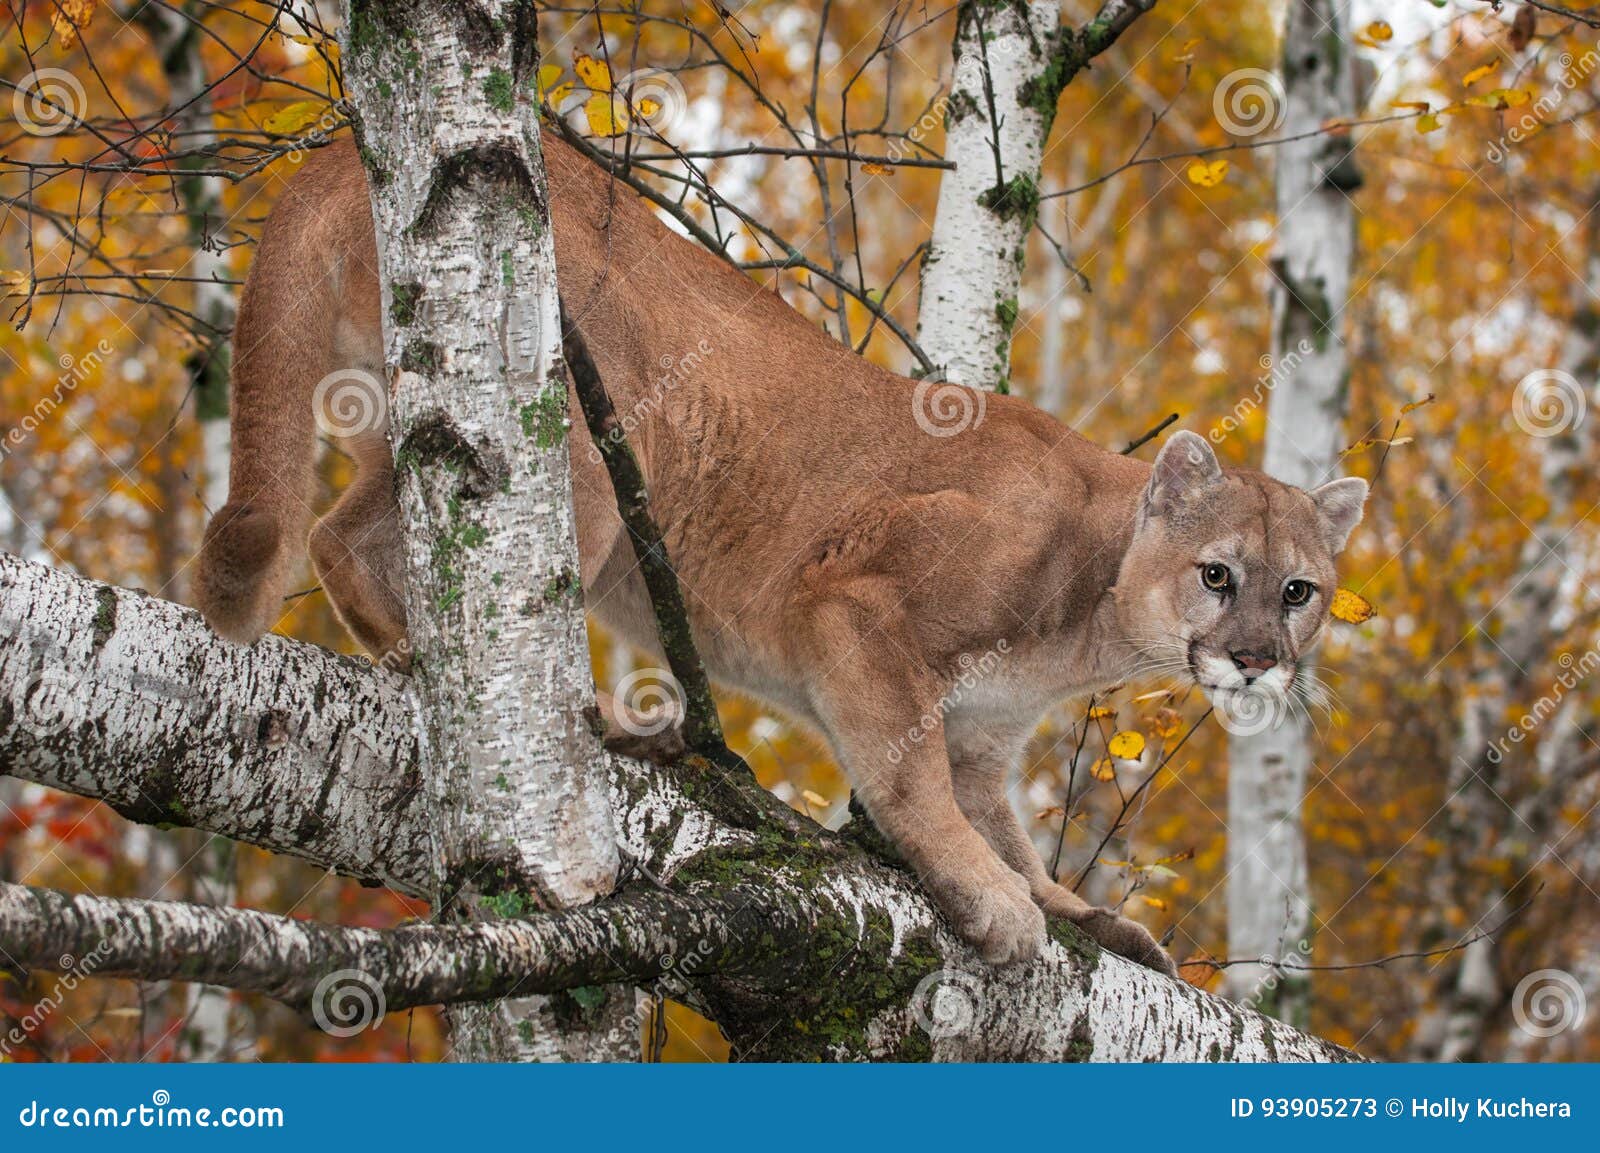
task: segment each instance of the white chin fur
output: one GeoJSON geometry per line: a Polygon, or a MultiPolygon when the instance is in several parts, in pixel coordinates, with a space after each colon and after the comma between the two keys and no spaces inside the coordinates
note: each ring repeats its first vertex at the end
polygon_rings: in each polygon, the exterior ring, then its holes
{"type": "Polygon", "coordinates": [[[1282,665],[1276,666],[1253,680],[1248,680],[1232,662],[1209,654],[1197,654],[1196,667],[1199,682],[1206,691],[1209,699],[1214,699],[1214,693],[1256,693],[1271,697],[1281,697],[1287,694],[1292,680],[1292,668],[1282,665]]]}

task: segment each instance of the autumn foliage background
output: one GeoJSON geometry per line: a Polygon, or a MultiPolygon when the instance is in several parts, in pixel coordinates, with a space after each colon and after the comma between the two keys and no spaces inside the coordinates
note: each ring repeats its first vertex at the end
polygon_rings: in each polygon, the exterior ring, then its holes
{"type": "MultiPolygon", "coordinates": [[[[1306,810],[1320,966],[1314,980],[1313,1031],[1377,1057],[1405,1057],[1415,1021],[1454,978],[1458,954],[1372,960],[1445,948],[1508,917],[1495,960],[1506,985],[1544,967],[1600,982],[1600,864],[1589,775],[1562,800],[1551,837],[1527,835],[1513,819],[1463,827],[1449,820],[1461,701],[1496,644],[1494,610],[1515,582],[1520,549],[1546,512],[1534,439],[1513,420],[1514,390],[1530,372],[1558,367],[1573,330],[1596,324],[1594,210],[1600,190],[1596,29],[1544,13],[1530,38],[1513,31],[1513,6],[1409,0],[1358,14],[1365,101],[1358,133],[1357,260],[1345,331],[1352,352],[1350,415],[1348,469],[1375,482],[1377,493],[1342,565],[1343,583],[1377,608],[1372,620],[1336,627],[1318,658],[1338,704],[1317,718],[1320,749],[1306,810]],[[1526,140],[1508,144],[1507,130],[1566,76],[1574,81],[1526,140]]],[[[0,327],[0,425],[13,429],[49,395],[59,403],[0,458],[1,548],[103,580],[184,601],[207,507],[191,365],[222,345],[186,314],[195,241],[177,192],[182,144],[164,125],[170,82],[132,5],[18,3],[0,41],[8,85],[41,68],[65,69],[84,86],[87,130],[35,135],[0,91],[0,251],[9,324],[0,327]],[[109,157],[105,172],[60,164],[109,157]]],[[[1237,69],[1277,67],[1277,6],[1245,0],[1161,4],[1067,89],[1051,132],[1043,191],[1080,190],[1042,203],[1019,303],[1011,386],[1101,443],[1119,447],[1170,413],[1214,441],[1225,464],[1259,464],[1266,390],[1273,227],[1271,136],[1233,137],[1214,113],[1217,87],[1237,69]]],[[[665,135],[686,148],[786,142],[770,108],[807,123],[817,51],[819,126],[922,125],[920,144],[937,156],[953,25],[943,4],[914,5],[889,91],[877,65],[855,74],[879,42],[888,0],[834,4],[819,35],[820,0],[752,0],[723,22],[709,5],[643,4],[706,28],[759,84],[764,103],[716,66],[678,71],[686,101],[665,135]]],[[[226,228],[208,240],[242,281],[260,225],[299,160],[291,145],[319,125],[342,125],[336,48],[268,3],[191,4],[218,130],[291,152],[228,183],[226,228]]],[[[1201,725],[1149,791],[1130,833],[1103,853],[1085,887],[1172,939],[1188,980],[1210,984],[1225,957],[1226,739],[1214,723],[1201,725]]],[[[0,794],[0,875],[32,884],[126,896],[190,897],[204,834],[136,828],[95,803],[20,785],[0,794]]],[[[828,163],[830,202],[872,297],[914,331],[918,300],[914,255],[932,223],[939,170],[828,163]]],[[[12,1060],[165,1060],[186,1056],[181,988],[89,981],[33,1031],[12,1060]]],[[[1153,696],[1155,685],[1130,685],[1107,700],[1071,775],[1085,803],[1064,836],[1064,871],[1084,868],[1106,822],[1142,776],[1103,754],[1112,729],[1137,729],[1155,746],[1174,744],[1205,709],[1197,695],[1153,696]]],[[[705,58],[680,30],[548,4],[540,8],[548,90],[586,104],[596,77],[580,56],[629,55],[666,69],[705,58]]],[[[242,846],[234,857],[241,905],[355,926],[427,917],[426,906],[242,846]]],[[[268,1001],[235,997],[243,1055],[265,1059],[434,1060],[442,1049],[437,1016],[418,1009],[349,1040],[326,1036],[268,1001]]],[[[821,820],[841,821],[848,788],[820,745],[756,702],[725,699],[725,727],[767,786],[821,820]]],[[[824,205],[807,163],[769,155],[706,161],[717,187],[825,263],[824,205]]],[[[1560,529],[1578,541],[1551,647],[1528,680],[1543,687],[1595,644],[1595,447],[1587,441],[1574,517],[1560,529]]],[[[1016,795],[1048,853],[1055,844],[1084,702],[1074,702],[1040,732],[1016,795]]],[[[1530,1045],[1508,1019],[1496,1021],[1487,1057],[1600,1058],[1593,1027],[1530,1045]]],[[[279,631],[353,652],[320,592],[289,605],[279,631]]],[[[722,1059],[726,1051],[712,1026],[674,1008],[666,1059],[722,1059]]],[[[758,274],[830,332],[839,324],[799,276],[758,274]]],[[[0,975],[0,1024],[23,1015],[49,990],[0,975]]],[[[1597,685],[1579,685],[1570,717],[1593,753],[1597,685]]],[[[625,672],[630,656],[596,630],[592,647],[602,683],[625,672]]],[[[903,372],[910,359],[881,325],[865,352],[903,372]]],[[[323,461],[330,489],[343,483],[347,463],[332,449],[323,461]]],[[[868,311],[846,305],[853,339],[869,331],[868,311]]],[[[759,248],[742,236],[732,252],[751,260],[759,248]]],[[[1535,702],[1509,702],[1508,728],[1535,702]]],[[[1538,730],[1514,754],[1536,759],[1538,730]]]]}

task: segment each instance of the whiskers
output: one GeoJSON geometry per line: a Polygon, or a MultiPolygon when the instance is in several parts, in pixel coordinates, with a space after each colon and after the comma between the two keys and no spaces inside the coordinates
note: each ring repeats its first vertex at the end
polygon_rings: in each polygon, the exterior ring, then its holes
{"type": "Polygon", "coordinates": [[[1291,714],[1298,715],[1320,738],[1326,735],[1324,725],[1332,726],[1337,714],[1343,710],[1344,704],[1339,696],[1322,678],[1323,666],[1303,663],[1296,666],[1296,673],[1287,693],[1287,705],[1291,714]],[[1324,724],[1320,724],[1315,714],[1321,715],[1324,724]]]}

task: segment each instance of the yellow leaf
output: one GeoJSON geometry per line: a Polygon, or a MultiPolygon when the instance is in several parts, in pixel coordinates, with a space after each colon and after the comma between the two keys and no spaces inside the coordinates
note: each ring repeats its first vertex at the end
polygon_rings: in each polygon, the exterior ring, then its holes
{"type": "Polygon", "coordinates": [[[1435,400],[1435,394],[1429,393],[1424,397],[1416,401],[1406,404],[1400,411],[1400,415],[1404,415],[1421,408],[1431,403],[1435,400]]]}
{"type": "Polygon", "coordinates": [[[653,117],[660,111],[662,106],[659,100],[649,97],[645,97],[634,104],[634,110],[642,117],[648,120],[653,117]]]}
{"type": "Polygon", "coordinates": [[[1463,78],[1462,83],[1464,87],[1471,87],[1475,84],[1498,71],[1500,65],[1497,61],[1479,66],[1469,71],[1463,78]]]}
{"type": "Polygon", "coordinates": [[[1360,624],[1370,620],[1376,613],[1374,606],[1363,597],[1349,590],[1341,588],[1336,591],[1329,609],[1331,617],[1346,623],[1360,624]]]}
{"type": "Polygon", "coordinates": [[[1527,104],[1532,94],[1526,90],[1502,88],[1468,98],[1466,102],[1473,105],[1487,107],[1498,110],[1503,110],[1527,104]]]}
{"type": "Polygon", "coordinates": [[[71,49],[78,42],[81,31],[90,25],[96,10],[97,0],[55,0],[51,18],[52,33],[62,51],[71,49]]]}
{"type": "Polygon", "coordinates": [[[880,176],[892,176],[895,170],[892,166],[874,162],[862,162],[861,169],[865,174],[880,176]]]}
{"type": "Polygon", "coordinates": [[[579,78],[586,87],[595,92],[610,92],[612,88],[612,79],[609,67],[606,62],[584,53],[578,53],[573,59],[573,67],[579,78]]]}
{"type": "Polygon", "coordinates": [[[536,75],[536,81],[537,91],[542,101],[545,94],[555,87],[561,76],[563,71],[559,65],[551,64],[544,64],[539,69],[536,75]]]}
{"type": "Polygon", "coordinates": [[[597,136],[609,138],[621,135],[628,130],[628,114],[620,98],[608,91],[594,93],[584,104],[584,113],[591,131],[597,136]]]}
{"type": "Polygon", "coordinates": [[[1109,757],[1101,757],[1095,761],[1091,769],[1091,774],[1097,781],[1108,782],[1115,779],[1114,765],[1109,757]]]}
{"type": "Polygon", "coordinates": [[[1195,57],[1194,49],[1202,42],[1198,37],[1187,41],[1180,47],[1179,54],[1174,57],[1174,63],[1188,63],[1193,61],[1195,57]]]}
{"type": "Polygon", "coordinates": [[[1223,182],[1229,167],[1229,162],[1225,159],[1218,159],[1209,163],[1198,159],[1189,166],[1186,177],[1193,184],[1203,188],[1212,188],[1223,182]]]}
{"type": "Polygon", "coordinates": [[[1145,747],[1146,741],[1142,734],[1131,730],[1116,732],[1108,741],[1107,748],[1109,754],[1119,759],[1132,760],[1139,758],[1145,747]]]}
{"type": "Polygon", "coordinates": [[[1114,718],[1116,714],[1116,710],[1111,707],[1103,705],[1092,707],[1087,713],[1087,719],[1091,720],[1110,719],[1114,718]]]}
{"type": "Polygon", "coordinates": [[[1396,101],[1391,103],[1390,107],[1396,109],[1423,112],[1428,112],[1431,106],[1427,101],[1396,101]]]}
{"type": "Polygon", "coordinates": [[[801,794],[802,798],[808,806],[814,809],[819,809],[828,807],[828,801],[825,797],[810,789],[802,789],[801,794]]]}
{"type": "Polygon", "coordinates": [[[1371,22],[1362,32],[1355,35],[1354,40],[1360,46],[1371,48],[1376,48],[1391,40],[1394,34],[1391,26],[1385,21],[1380,21],[1371,22]]]}
{"type": "Polygon", "coordinates": [[[1148,906],[1163,912],[1169,910],[1169,904],[1165,899],[1154,896],[1141,894],[1139,899],[1148,906]]]}
{"type": "Polygon", "coordinates": [[[1439,129],[1442,125],[1438,113],[1428,112],[1416,120],[1418,134],[1427,134],[1439,129]]]}
{"type": "Polygon", "coordinates": [[[299,134],[303,129],[317,121],[329,106],[320,102],[310,101],[303,101],[294,103],[280,109],[267,117],[262,126],[265,131],[275,136],[293,136],[299,134]]]}

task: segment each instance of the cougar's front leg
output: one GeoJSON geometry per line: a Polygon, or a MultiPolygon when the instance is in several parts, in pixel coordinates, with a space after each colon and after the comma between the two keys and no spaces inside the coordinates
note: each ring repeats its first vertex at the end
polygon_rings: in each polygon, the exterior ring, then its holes
{"type": "Polygon", "coordinates": [[[987,730],[975,723],[953,719],[947,727],[946,736],[956,798],[962,811],[1002,859],[1026,880],[1032,898],[1046,913],[1071,920],[1109,950],[1165,974],[1174,976],[1176,969],[1170,957],[1144,927],[1109,910],[1092,906],[1066,887],[1053,881],[1009,801],[1006,782],[1025,749],[1029,733],[987,730]]]}
{"type": "Polygon", "coordinates": [[[831,666],[825,662],[811,694],[820,720],[870,817],[917,873],[924,887],[957,931],[990,963],[1001,964],[1033,958],[1044,942],[1044,920],[1021,877],[997,856],[957,807],[936,706],[938,692],[906,671],[905,650],[882,637],[867,638],[841,630],[831,666]]]}

